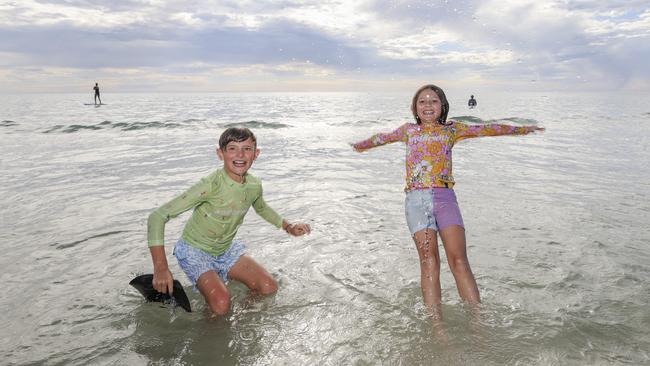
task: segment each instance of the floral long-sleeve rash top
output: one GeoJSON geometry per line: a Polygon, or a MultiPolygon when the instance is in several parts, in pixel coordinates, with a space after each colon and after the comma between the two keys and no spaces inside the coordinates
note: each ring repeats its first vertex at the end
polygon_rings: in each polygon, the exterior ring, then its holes
{"type": "Polygon", "coordinates": [[[456,142],[465,139],[486,136],[513,135],[522,135],[532,132],[533,128],[528,126],[520,127],[498,124],[470,125],[453,121],[448,125],[437,124],[432,126],[426,126],[410,123],[406,123],[390,133],[378,133],[365,140],[355,143],[354,147],[359,150],[365,150],[390,143],[401,141],[406,143],[407,147],[406,158],[406,191],[439,187],[453,188],[454,182],[452,171],[452,148],[456,142]]]}

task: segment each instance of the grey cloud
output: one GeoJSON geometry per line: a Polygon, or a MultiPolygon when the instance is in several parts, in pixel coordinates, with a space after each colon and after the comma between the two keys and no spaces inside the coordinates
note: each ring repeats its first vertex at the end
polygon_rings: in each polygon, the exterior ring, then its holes
{"type": "Polygon", "coordinates": [[[196,31],[188,28],[159,28],[135,27],[106,31],[82,30],[65,26],[39,27],[22,27],[10,29],[0,29],[0,51],[20,53],[41,65],[87,68],[106,67],[154,67],[185,62],[203,62],[217,64],[279,63],[308,60],[314,64],[346,69],[369,66],[369,62],[377,61],[373,50],[354,47],[340,40],[295,23],[275,22],[253,31],[242,28],[215,28],[196,31]]]}
{"type": "MultiPolygon", "coordinates": [[[[153,16],[154,21],[166,18],[167,14],[178,12],[188,12],[194,14],[218,14],[224,12],[231,12],[239,14],[254,14],[263,15],[280,11],[287,8],[294,8],[308,6],[321,6],[327,2],[322,0],[300,1],[284,0],[268,1],[246,0],[225,0],[215,1],[193,0],[170,0],[151,2],[153,1],[133,0],[36,0],[38,4],[58,6],[62,5],[82,9],[100,9],[106,13],[121,12],[144,12],[153,16]]],[[[14,1],[13,6],[17,10],[19,5],[14,1]]]]}
{"type": "Polygon", "coordinates": [[[596,0],[573,0],[565,3],[566,8],[570,10],[580,10],[592,12],[596,11],[601,12],[608,12],[614,10],[628,12],[634,12],[636,13],[648,10],[648,4],[647,0],[610,0],[606,1],[596,0]]]}
{"type": "Polygon", "coordinates": [[[417,26],[427,24],[448,23],[452,23],[459,20],[470,20],[475,9],[480,5],[480,1],[459,0],[453,1],[434,1],[428,0],[406,1],[382,0],[378,0],[370,2],[366,5],[366,9],[392,21],[398,21],[404,23],[408,23],[417,30],[417,26]]]}
{"type": "MultiPolygon", "coordinates": [[[[534,74],[542,78],[552,78],[566,75],[568,66],[577,75],[592,67],[596,73],[615,80],[627,80],[635,77],[650,78],[650,71],[644,65],[650,46],[647,37],[628,40],[616,27],[607,35],[588,33],[585,29],[584,19],[603,19],[604,14],[628,14],[623,19],[628,22],[649,9],[646,0],[617,0],[606,2],[594,0],[580,0],[555,3],[554,9],[565,15],[550,19],[541,19],[532,6],[523,4],[499,12],[497,17],[487,19],[477,15],[484,3],[476,1],[431,2],[427,1],[401,2],[379,0],[372,3],[370,10],[389,22],[410,23],[412,32],[419,32],[418,25],[432,25],[453,30],[463,38],[458,48],[510,50],[520,59],[519,63],[493,67],[473,64],[470,69],[488,71],[496,76],[521,74],[524,78],[534,74]],[[384,10],[390,7],[390,12],[384,10]]],[[[455,67],[468,67],[461,64],[455,67]]]]}
{"type": "MultiPolygon", "coordinates": [[[[6,67],[57,66],[85,69],[102,67],[123,68],[157,68],[159,72],[190,72],[197,69],[190,64],[199,64],[205,67],[257,64],[273,65],[291,62],[304,62],[336,69],[339,74],[360,73],[381,79],[407,77],[464,77],[469,73],[480,74],[489,79],[559,79],[590,70],[589,74],[622,83],[635,77],[649,79],[650,70],[644,65],[650,53],[650,43],[647,36],[627,39],[614,27],[609,35],[587,33],[581,21],[611,10],[628,10],[626,17],[636,17],[645,9],[642,1],[615,0],[611,2],[574,1],[562,3],[567,16],[554,19],[540,19],[531,8],[524,6],[515,7],[512,12],[500,11],[497,19],[483,19],[475,14],[482,4],[478,1],[397,1],[379,0],[367,4],[360,12],[371,12],[377,21],[390,23],[392,31],[399,27],[398,36],[421,33],[424,24],[433,29],[451,30],[462,37],[460,41],[436,46],[439,53],[453,51],[479,53],[494,50],[511,50],[517,60],[504,65],[465,63],[441,63],[433,59],[395,59],[382,55],[371,45],[387,36],[379,32],[373,40],[362,34],[338,34],[322,31],[319,26],[282,19],[280,9],[306,6],[302,1],[299,6],[294,1],[271,2],[164,2],[152,7],[141,1],[118,0],[111,2],[96,0],[66,0],[67,5],[89,8],[102,7],[111,11],[135,10],[147,15],[146,22],[105,30],[89,25],[76,27],[70,22],[47,26],[28,26],[14,27],[0,25],[0,52],[13,53],[20,56],[11,58],[6,67]],[[232,24],[224,10],[247,15],[258,15],[267,22],[256,28],[226,27],[222,24],[232,24]],[[169,14],[191,9],[192,17],[201,19],[202,28],[195,28],[172,20],[169,14]]],[[[16,7],[11,11],[24,20],[23,8],[16,7]]],[[[314,1],[307,5],[314,6],[322,4],[314,1]]]]}

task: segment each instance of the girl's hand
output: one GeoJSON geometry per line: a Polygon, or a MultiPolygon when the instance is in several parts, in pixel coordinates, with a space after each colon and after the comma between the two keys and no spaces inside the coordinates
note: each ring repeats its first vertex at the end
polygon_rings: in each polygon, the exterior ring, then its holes
{"type": "Polygon", "coordinates": [[[350,146],[357,152],[362,152],[363,150],[358,148],[355,143],[349,143],[350,146]]]}
{"type": "Polygon", "coordinates": [[[305,234],[309,234],[311,230],[310,225],[308,224],[302,223],[298,223],[296,224],[289,224],[285,227],[285,231],[291,235],[294,236],[301,236],[305,234]]]}
{"type": "Polygon", "coordinates": [[[539,131],[540,132],[544,132],[545,130],[545,128],[543,127],[533,126],[529,126],[529,127],[531,131],[531,132],[535,132],[539,131]]]}

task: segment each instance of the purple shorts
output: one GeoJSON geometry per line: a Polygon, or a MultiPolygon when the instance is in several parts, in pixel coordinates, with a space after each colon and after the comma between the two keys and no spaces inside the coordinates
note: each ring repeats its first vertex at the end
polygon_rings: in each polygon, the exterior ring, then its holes
{"type": "Polygon", "coordinates": [[[460,211],[453,189],[445,188],[431,188],[433,189],[415,190],[407,192],[405,200],[405,210],[407,223],[411,234],[413,235],[417,232],[426,229],[441,230],[451,225],[458,225],[464,228],[463,220],[460,211]]]}

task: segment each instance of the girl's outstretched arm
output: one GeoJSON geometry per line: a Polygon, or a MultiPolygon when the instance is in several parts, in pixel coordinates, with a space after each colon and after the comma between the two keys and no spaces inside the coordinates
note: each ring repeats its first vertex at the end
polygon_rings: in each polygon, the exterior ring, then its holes
{"type": "Polygon", "coordinates": [[[455,123],[456,131],[456,141],[458,141],[469,138],[489,136],[516,135],[525,135],[537,131],[543,132],[545,128],[532,125],[526,126],[514,126],[502,124],[469,125],[457,122],[455,123]]]}
{"type": "Polygon", "coordinates": [[[390,143],[401,141],[406,141],[406,129],[409,124],[404,124],[397,129],[389,133],[378,133],[365,140],[354,143],[351,144],[355,151],[362,152],[371,148],[383,145],[390,143]]]}

